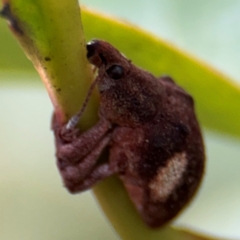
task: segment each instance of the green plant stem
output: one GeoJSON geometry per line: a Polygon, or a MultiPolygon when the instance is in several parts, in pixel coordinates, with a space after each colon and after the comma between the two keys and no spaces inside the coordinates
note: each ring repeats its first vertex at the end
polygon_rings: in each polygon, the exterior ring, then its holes
{"type": "MultiPolygon", "coordinates": [[[[13,0],[9,1],[4,1],[4,11],[3,15],[8,19],[10,28],[20,43],[27,56],[32,62],[42,79],[52,101],[57,116],[64,122],[79,110],[93,78],[92,72],[89,64],[86,58],[86,53],[85,42],[78,3],[76,0],[13,0]]],[[[97,116],[97,97],[96,90],[89,103],[81,123],[82,128],[90,127],[96,120],[97,116]]]]}

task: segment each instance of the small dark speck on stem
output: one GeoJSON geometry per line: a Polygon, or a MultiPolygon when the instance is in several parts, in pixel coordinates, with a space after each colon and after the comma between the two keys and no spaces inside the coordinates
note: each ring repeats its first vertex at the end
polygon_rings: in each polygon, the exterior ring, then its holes
{"type": "Polygon", "coordinates": [[[54,85],[53,86],[57,92],[61,92],[61,88],[58,87],[54,85]]]}
{"type": "Polygon", "coordinates": [[[48,57],[43,58],[46,60],[44,61],[51,61],[51,59],[52,58],[48,57]]]}

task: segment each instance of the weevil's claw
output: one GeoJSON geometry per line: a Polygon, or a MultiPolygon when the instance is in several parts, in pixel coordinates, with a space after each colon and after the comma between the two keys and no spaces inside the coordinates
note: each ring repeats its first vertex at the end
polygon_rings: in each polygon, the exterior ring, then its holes
{"type": "Polygon", "coordinates": [[[71,130],[75,128],[78,123],[80,119],[80,116],[78,115],[73,115],[75,116],[71,117],[69,121],[67,122],[66,127],[67,130],[71,130]]]}
{"type": "Polygon", "coordinates": [[[51,127],[54,132],[55,137],[59,143],[64,144],[72,142],[75,139],[80,135],[80,132],[79,128],[75,128],[74,124],[73,126],[72,124],[69,129],[67,126],[71,120],[71,118],[67,124],[64,124],[64,125],[59,122],[55,113],[53,113],[52,120],[52,122],[51,127]]]}
{"type": "Polygon", "coordinates": [[[64,142],[65,143],[70,143],[77,139],[79,137],[80,133],[80,129],[76,128],[72,128],[68,129],[67,126],[68,125],[66,125],[62,127],[59,132],[59,136],[64,142]]]}

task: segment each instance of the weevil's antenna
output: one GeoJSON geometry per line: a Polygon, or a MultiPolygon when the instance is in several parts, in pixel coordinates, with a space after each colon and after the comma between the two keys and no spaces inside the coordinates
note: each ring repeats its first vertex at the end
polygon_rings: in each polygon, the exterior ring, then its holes
{"type": "MultiPolygon", "coordinates": [[[[98,81],[98,80],[97,76],[94,81],[91,85],[88,91],[87,95],[79,112],[71,118],[70,119],[67,124],[66,127],[66,129],[72,129],[76,127],[76,126],[79,122],[85,110],[90,98],[95,87],[98,81]]],[[[96,67],[93,69],[94,75],[95,73],[97,68],[96,67]]]]}

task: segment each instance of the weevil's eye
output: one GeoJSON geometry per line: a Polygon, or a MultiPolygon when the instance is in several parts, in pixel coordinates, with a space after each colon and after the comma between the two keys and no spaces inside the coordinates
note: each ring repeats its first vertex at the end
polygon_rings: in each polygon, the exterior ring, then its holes
{"type": "Polygon", "coordinates": [[[108,71],[106,71],[109,77],[115,80],[117,80],[123,77],[124,75],[124,70],[122,66],[118,65],[112,65],[111,67],[106,70],[108,71]]]}

